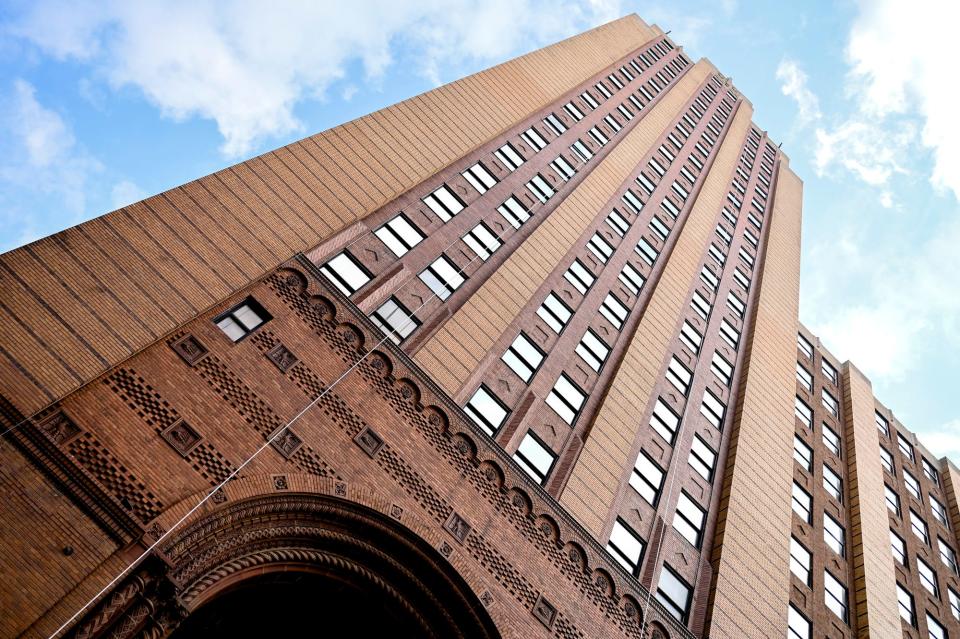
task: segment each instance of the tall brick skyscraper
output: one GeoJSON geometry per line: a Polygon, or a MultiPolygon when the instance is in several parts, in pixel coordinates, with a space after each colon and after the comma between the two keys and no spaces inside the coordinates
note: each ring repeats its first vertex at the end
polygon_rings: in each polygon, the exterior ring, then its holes
{"type": "Polygon", "coordinates": [[[802,184],[777,146],[752,121],[752,105],[707,59],[694,63],[658,29],[631,15],[0,256],[0,484],[0,635],[102,637],[309,635],[476,637],[943,637],[960,635],[960,582],[956,576],[959,470],[929,454],[872,395],[869,381],[849,363],[839,364],[797,321],[802,184]]]}

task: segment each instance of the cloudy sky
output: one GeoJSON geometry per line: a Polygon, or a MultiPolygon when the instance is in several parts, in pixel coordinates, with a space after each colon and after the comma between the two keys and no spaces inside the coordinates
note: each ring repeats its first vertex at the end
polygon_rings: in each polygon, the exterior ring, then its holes
{"type": "Polygon", "coordinates": [[[841,360],[851,359],[873,380],[875,393],[935,451],[960,459],[960,412],[955,385],[960,376],[960,205],[960,128],[951,123],[959,96],[947,51],[960,11],[950,0],[891,0],[784,3],[745,0],[701,1],[442,0],[298,3],[189,0],[161,2],[0,0],[0,251],[7,250],[212,171],[633,11],[662,27],[695,58],[707,56],[754,102],[757,123],[781,143],[805,183],[801,318],[841,360]]]}

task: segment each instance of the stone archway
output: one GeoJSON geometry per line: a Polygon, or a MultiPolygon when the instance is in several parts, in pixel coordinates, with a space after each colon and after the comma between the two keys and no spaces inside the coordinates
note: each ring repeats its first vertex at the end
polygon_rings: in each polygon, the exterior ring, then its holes
{"type": "Polygon", "coordinates": [[[184,530],[164,548],[171,567],[166,575],[177,591],[177,599],[185,618],[170,636],[175,639],[248,635],[299,636],[308,628],[310,636],[381,636],[386,629],[393,636],[487,638],[500,636],[477,596],[436,550],[402,525],[365,506],[323,495],[286,493],[251,498],[222,507],[184,530]]]}

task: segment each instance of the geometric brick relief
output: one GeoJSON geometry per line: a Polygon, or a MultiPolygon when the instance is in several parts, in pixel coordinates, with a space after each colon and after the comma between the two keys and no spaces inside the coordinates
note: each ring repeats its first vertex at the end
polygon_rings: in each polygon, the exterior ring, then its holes
{"type": "Polygon", "coordinates": [[[131,473],[104,447],[96,439],[91,433],[85,432],[82,436],[75,438],[68,446],[68,452],[103,486],[116,498],[123,507],[137,516],[140,521],[146,523],[156,518],[164,509],[163,504],[146,487],[144,483],[140,481],[131,473]]]}
{"type": "Polygon", "coordinates": [[[291,459],[295,464],[299,468],[305,472],[320,477],[332,477],[338,479],[342,479],[326,462],[322,461],[309,445],[304,445],[298,449],[291,459]]]}
{"type": "Polygon", "coordinates": [[[161,432],[161,437],[177,451],[182,457],[188,457],[189,455],[203,439],[201,435],[183,419],[179,419],[161,432]]]}
{"type": "Polygon", "coordinates": [[[177,412],[140,376],[133,369],[119,368],[102,381],[123,399],[127,402],[128,406],[150,425],[154,427],[158,435],[179,419],[177,412]]]}
{"type": "Polygon", "coordinates": [[[285,373],[299,361],[297,357],[282,344],[278,344],[266,353],[267,358],[276,365],[279,370],[285,373]]]}
{"type": "MultiPolygon", "coordinates": [[[[198,443],[191,452],[190,461],[194,470],[198,473],[213,486],[218,485],[233,473],[235,468],[216,448],[207,441],[198,443]]],[[[235,478],[243,478],[239,474],[235,478]]]]}
{"type": "Polygon", "coordinates": [[[203,360],[194,368],[209,385],[230,405],[260,434],[266,439],[284,425],[280,419],[272,410],[268,404],[261,399],[236,375],[229,370],[216,356],[212,354],[203,360]]]}
{"type": "Polygon", "coordinates": [[[188,334],[169,343],[170,347],[188,364],[192,366],[201,360],[209,354],[208,349],[193,335],[188,334]]]}
{"type": "Polygon", "coordinates": [[[81,430],[63,411],[58,411],[45,418],[37,424],[37,428],[42,432],[56,445],[61,445],[68,442],[79,434],[81,430]]]}
{"type": "Polygon", "coordinates": [[[271,441],[271,445],[286,459],[290,459],[303,444],[303,440],[288,426],[271,441]]]}

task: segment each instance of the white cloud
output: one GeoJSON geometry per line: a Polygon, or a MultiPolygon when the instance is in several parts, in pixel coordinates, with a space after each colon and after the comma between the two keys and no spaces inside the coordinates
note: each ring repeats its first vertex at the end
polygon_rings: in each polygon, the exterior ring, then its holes
{"type": "MultiPolygon", "coordinates": [[[[101,164],[78,147],[70,127],[57,112],[41,104],[32,85],[21,79],[15,79],[8,93],[0,98],[0,182],[8,197],[18,193],[49,195],[57,197],[61,210],[78,221],[85,211],[88,181],[92,175],[102,170],[101,164]]],[[[5,217],[20,218],[17,233],[32,239],[35,235],[33,218],[34,212],[21,210],[12,202],[6,202],[5,217]]]]}
{"type": "Polygon", "coordinates": [[[951,420],[937,428],[924,430],[921,436],[922,443],[934,453],[939,456],[948,456],[955,460],[960,459],[960,418],[951,420]]]}
{"type": "Polygon", "coordinates": [[[914,150],[918,142],[932,151],[934,165],[930,180],[937,188],[950,190],[960,198],[960,128],[955,125],[956,97],[953,58],[945,53],[956,37],[955,26],[960,19],[960,4],[935,0],[861,0],[860,9],[850,33],[846,54],[851,67],[846,90],[856,100],[858,113],[831,132],[817,132],[825,163],[818,162],[818,170],[826,171],[832,160],[870,183],[870,178],[885,183],[896,169],[889,155],[891,151],[902,153],[914,150]],[[860,129],[859,148],[851,150],[844,146],[851,129],[860,129]],[[882,158],[876,162],[870,162],[875,152],[882,158]]]}
{"type": "Polygon", "coordinates": [[[147,196],[146,192],[133,182],[126,180],[122,180],[114,185],[111,190],[111,202],[113,209],[118,209],[143,199],[147,196]]]}
{"type": "Polygon", "coordinates": [[[803,126],[820,119],[821,115],[818,98],[807,86],[807,75],[794,60],[784,59],[778,66],[776,73],[776,78],[781,81],[781,92],[795,101],[798,108],[798,125],[803,126]]]}
{"type": "Polygon", "coordinates": [[[819,176],[829,175],[838,166],[853,174],[868,185],[880,187],[889,184],[891,177],[897,173],[904,174],[908,172],[905,165],[910,152],[915,129],[909,122],[903,123],[899,129],[895,130],[854,117],[838,125],[831,132],[819,127],[816,132],[815,168],[819,176]]]}
{"type": "Polygon", "coordinates": [[[135,87],[167,117],[178,120],[196,117],[214,120],[224,140],[221,150],[228,156],[246,155],[265,139],[303,130],[294,108],[302,99],[320,96],[358,62],[368,77],[378,77],[405,51],[423,74],[437,84],[442,80],[440,70],[472,61],[489,62],[572,34],[620,16],[619,0],[596,0],[589,2],[534,0],[443,1],[395,2],[388,0],[337,3],[257,2],[242,0],[216,4],[213,0],[162,2],[62,2],[47,0],[34,3],[8,30],[32,42],[48,55],[83,60],[114,88],[135,87]]]}

